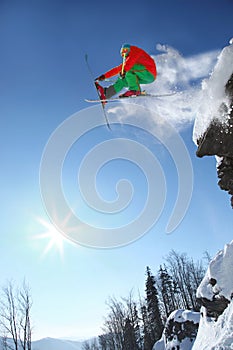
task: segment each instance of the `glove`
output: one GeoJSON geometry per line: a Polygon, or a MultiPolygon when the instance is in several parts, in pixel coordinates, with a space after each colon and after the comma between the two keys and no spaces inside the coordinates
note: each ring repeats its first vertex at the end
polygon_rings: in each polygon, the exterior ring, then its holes
{"type": "Polygon", "coordinates": [[[95,81],[101,81],[105,80],[105,75],[104,74],[100,76],[95,79],[95,81]]]}
{"type": "Polygon", "coordinates": [[[125,77],[126,72],[124,71],[122,72],[120,72],[120,76],[123,80],[125,77]]]}

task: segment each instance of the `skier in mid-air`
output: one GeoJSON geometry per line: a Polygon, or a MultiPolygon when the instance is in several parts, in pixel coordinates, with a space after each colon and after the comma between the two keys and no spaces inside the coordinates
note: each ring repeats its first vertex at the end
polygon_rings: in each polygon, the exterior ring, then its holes
{"type": "Polygon", "coordinates": [[[133,46],[128,44],[124,44],[121,48],[120,52],[123,59],[123,63],[118,66],[113,68],[95,79],[95,84],[98,91],[101,100],[106,100],[118,93],[124,88],[129,88],[126,92],[118,96],[121,98],[135,96],[139,96],[141,92],[140,84],[148,84],[153,82],[156,78],[157,74],[156,65],[154,61],[150,55],[140,48],[136,46],[133,46]],[[120,75],[114,84],[107,87],[102,87],[99,82],[117,75],[120,75]]]}

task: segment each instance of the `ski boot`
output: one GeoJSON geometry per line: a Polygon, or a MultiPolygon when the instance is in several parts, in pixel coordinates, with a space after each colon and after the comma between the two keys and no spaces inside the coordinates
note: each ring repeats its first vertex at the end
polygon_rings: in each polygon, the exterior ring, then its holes
{"type": "Polygon", "coordinates": [[[139,90],[129,90],[123,94],[119,95],[119,99],[120,98],[135,97],[141,95],[141,91],[139,90]]]}
{"type": "Polygon", "coordinates": [[[106,100],[105,90],[106,89],[101,86],[101,84],[100,86],[98,82],[95,82],[95,85],[99,95],[101,101],[102,100],[106,100]]]}

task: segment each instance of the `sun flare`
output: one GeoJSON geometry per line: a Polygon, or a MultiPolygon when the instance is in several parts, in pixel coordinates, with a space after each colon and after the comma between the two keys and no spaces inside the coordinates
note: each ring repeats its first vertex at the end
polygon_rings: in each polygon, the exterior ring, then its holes
{"type": "Polygon", "coordinates": [[[63,257],[63,248],[64,238],[62,235],[56,228],[53,224],[41,218],[37,218],[37,221],[47,230],[35,236],[36,239],[47,239],[48,242],[43,252],[43,256],[47,255],[52,249],[56,249],[59,253],[60,256],[63,257]]]}

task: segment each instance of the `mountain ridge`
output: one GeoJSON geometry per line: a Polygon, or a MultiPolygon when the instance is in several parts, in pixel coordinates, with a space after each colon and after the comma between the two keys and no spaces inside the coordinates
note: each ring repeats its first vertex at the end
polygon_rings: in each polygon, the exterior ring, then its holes
{"type": "MultiPolygon", "coordinates": [[[[84,343],[91,339],[82,340],[78,341],[78,340],[63,339],[57,338],[48,337],[32,341],[32,350],[82,350],[82,347],[84,343]]],[[[8,337],[7,342],[10,346],[11,344],[12,342],[13,344],[13,339],[9,338],[8,337]]],[[[3,338],[0,338],[1,340],[1,344],[0,349],[2,350],[3,348],[3,338]]]]}

